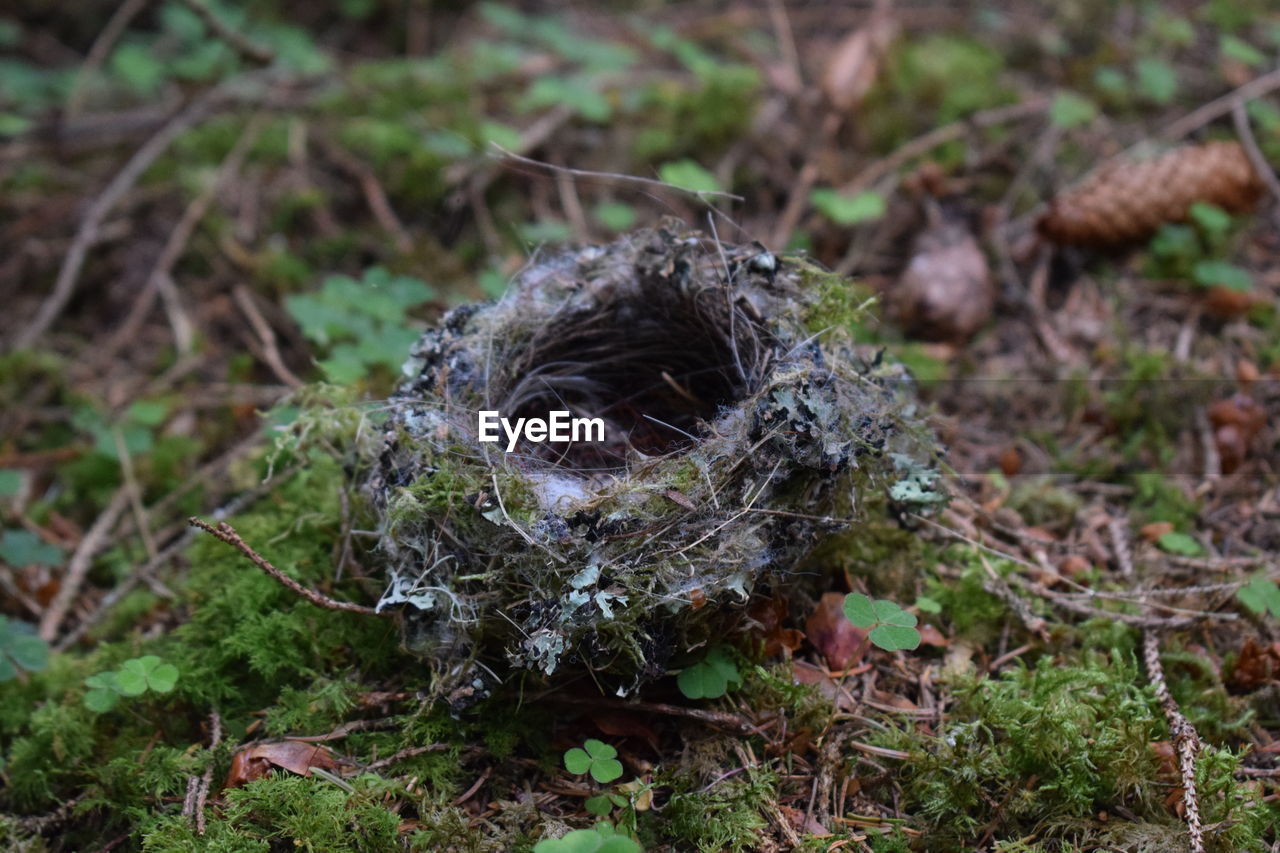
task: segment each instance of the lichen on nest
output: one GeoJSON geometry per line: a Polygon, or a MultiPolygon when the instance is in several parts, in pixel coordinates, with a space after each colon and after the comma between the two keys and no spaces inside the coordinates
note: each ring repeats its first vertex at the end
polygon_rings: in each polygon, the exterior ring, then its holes
{"type": "Polygon", "coordinates": [[[800,258],[778,257],[755,245],[727,246],[670,226],[631,234],[614,243],[534,258],[497,303],[457,307],[413,346],[402,386],[392,398],[383,447],[366,485],[378,513],[390,581],[378,609],[395,609],[403,619],[406,647],[456,674],[501,652],[513,666],[551,675],[573,660],[622,691],[664,674],[673,657],[720,635],[753,591],[792,583],[805,556],[823,536],[855,525],[869,504],[878,505],[904,468],[917,475],[933,452],[916,419],[902,370],[853,345],[847,323],[854,294],[849,284],[800,258]],[[520,442],[515,449],[480,441],[479,411],[509,417],[545,417],[554,409],[603,420],[604,442],[520,442]]]}

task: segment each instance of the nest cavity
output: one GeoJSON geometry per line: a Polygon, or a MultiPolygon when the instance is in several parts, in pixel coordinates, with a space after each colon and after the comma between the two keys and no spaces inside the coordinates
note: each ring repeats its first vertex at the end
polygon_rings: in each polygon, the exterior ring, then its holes
{"type": "Polygon", "coordinates": [[[848,335],[852,293],[847,283],[797,258],[780,258],[757,246],[720,246],[698,235],[667,228],[630,235],[613,243],[534,258],[497,303],[458,307],[416,343],[404,368],[409,377],[392,399],[385,443],[368,488],[381,517],[390,582],[378,608],[396,608],[403,617],[406,645],[447,670],[503,654],[515,666],[553,674],[570,662],[627,688],[664,673],[671,658],[717,635],[754,590],[786,584],[821,537],[851,526],[900,474],[904,457],[887,451],[914,448],[902,373],[854,347],[848,335]],[[498,443],[480,442],[479,412],[494,411],[508,419],[545,418],[554,410],[603,423],[603,440],[520,442],[509,452],[501,429],[498,443]]]}

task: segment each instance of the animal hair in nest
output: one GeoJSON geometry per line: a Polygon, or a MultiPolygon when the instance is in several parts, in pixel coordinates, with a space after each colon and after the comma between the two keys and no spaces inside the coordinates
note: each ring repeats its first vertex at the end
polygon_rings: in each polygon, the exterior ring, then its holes
{"type": "Polygon", "coordinates": [[[612,243],[535,257],[496,303],[457,307],[412,347],[405,381],[393,398],[380,455],[366,487],[379,515],[389,583],[379,606],[401,615],[406,646],[432,662],[447,684],[480,694],[498,662],[547,675],[586,667],[597,682],[625,692],[665,673],[674,658],[732,630],[753,591],[798,582],[802,560],[824,536],[851,527],[903,476],[903,460],[915,458],[928,465],[932,446],[915,421],[905,373],[852,344],[846,327],[827,328],[820,308],[854,297],[846,282],[801,258],[778,257],[756,245],[721,246],[672,225],[631,234],[612,243]],[[561,411],[604,421],[604,441],[551,442],[481,443],[478,416],[483,409],[513,420],[561,411]]]}

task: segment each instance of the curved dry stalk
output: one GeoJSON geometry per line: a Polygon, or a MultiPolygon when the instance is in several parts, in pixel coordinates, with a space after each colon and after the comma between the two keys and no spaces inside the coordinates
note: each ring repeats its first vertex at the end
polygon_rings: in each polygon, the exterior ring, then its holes
{"type": "Polygon", "coordinates": [[[381,615],[374,608],[349,602],[338,601],[306,587],[289,577],[258,553],[241,538],[231,525],[224,521],[219,523],[216,527],[192,515],[188,520],[189,524],[206,532],[223,542],[234,547],[266,574],[291,591],[305,599],[312,604],[323,609],[358,613],[368,615],[381,615]]]}

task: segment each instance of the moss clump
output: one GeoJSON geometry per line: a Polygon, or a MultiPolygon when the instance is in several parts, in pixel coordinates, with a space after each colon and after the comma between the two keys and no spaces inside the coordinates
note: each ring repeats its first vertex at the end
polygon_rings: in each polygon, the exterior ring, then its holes
{"type": "Polygon", "coordinates": [[[379,605],[402,615],[407,645],[480,696],[486,680],[465,662],[502,650],[511,665],[551,675],[570,659],[588,662],[597,679],[627,690],[664,673],[670,658],[723,631],[730,611],[764,581],[776,587],[793,579],[797,564],[823,536],[855,525],[902,474],[904,452],[929,457],[903,406],[903,374],[854,347],[849,319],[859,311],[850,284],[799,259],[779,258],[758,248],[709,245],[700,235],[659,228],[614,242],[539,259],[521,274],[503,300],[456,309],[414,346],[406,371],[410,377],[391,400],[384,447],[367,488],[381,516],[391,585],[379,605]],[[601,421],[604,441],[518,442],[514,451],[480,440],[479,410],[510,418],[545,418],[555,409],[601,421]]]}
{"type": "MultiPolygon", "coordinates": [[[[931,850],[968,850],[979,836],[1023,838],[1037,827],[1056,838],[1073,839],[1089,850],[1120,832],[1133,832],[1161,839],[1154,847],[1121,845],[1124,849],[1177,850],[1186,828],[1163,804],[1175,780],[1161,773],[1154,743],[1168,739],[1167,726],[1135,661],[1129,656],[1091,654],[1069,666],[1044,655],[1034,668],[1021,668],[996,679],[969,679],[958,685],[948,721],[934,737],[904,730],[881,737],[912,755],[901,767],[906,810],[913,812],[927,831],[931,850]],[[1133,819],[1114,826],[1096,818],[1100,812],[1132,814],[1133,819]]],[[[1212,851],[1254,849],[1267,822],[1266,811],[1232,775],[1238,760],[1229,753],[1206,746],[1197,764],[1200,799],[1212,851]]]]}
{"type": "Polygon", "coordinates": [[[406,849],[399,835],[400,818],[383,806],[386,782],[373,774],[351,780],[349,791],[325,780],[276,773],[225,793],[226,807],[212,814],[204,837],[199,837],[188,821],[180,817],[162,819],[148,835],[142,849],[148,853],[175,853],[197,849],[222,853],[244,853],[285,849],[324,851],[350,851],[354,853],[400,853],[406,849]]]}

